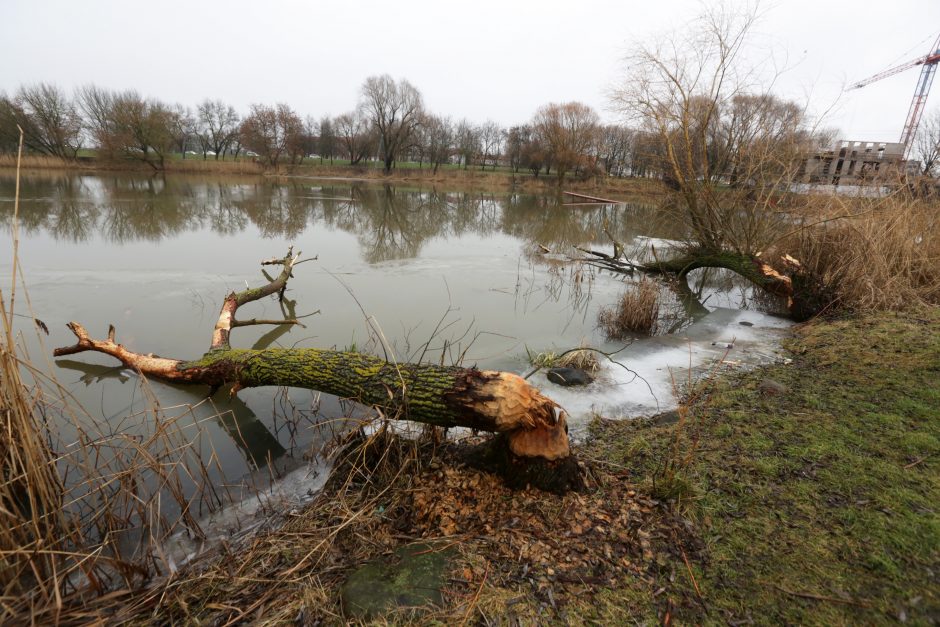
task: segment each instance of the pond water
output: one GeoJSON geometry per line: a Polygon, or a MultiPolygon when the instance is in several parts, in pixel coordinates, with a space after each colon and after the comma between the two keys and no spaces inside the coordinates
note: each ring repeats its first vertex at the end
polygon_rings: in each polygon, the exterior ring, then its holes
{"type": "MultiPolygon", "coordinates": [[[[26,174],[21,185],[19,258],[25,273],[34,316],[47,324],[51,335],[38,345],[29,316],[16,318],[35,363],[53,373],[96,419],[117,429],[134,429],[135,414],[149,402],[136,376],[102,354],[85,353],[52,361],[50,348],[75,343],[64,323],[78,320],[96,337],[106,337],[109,323],[116,326],[117,340],[133,350],[178,358],[194,358],[206,351],[224,294],[263,282],[259,261],[284,254],[290,245],[317,260],[297,266],[283,307],[274,297],[248,306],[242,317],[279,318],[316,312],[299,327],[248,327],[234,330],[232,346],[337,347],[377,353],[392,351],[399,360],[427,359],[524,373],[530,370],[527,354],[587,345],[617,354],[603,365],[596,382],[584,388],[560,388],[536,373],[531,380],[569,411],[576,436],[594,411],[612,417],[648,415],[674,406],[673,379],[683,380],[690,365],[701,370],[726,353],[735,362],[756,363],[772,359],[787,322],[749,308],[749,289],[721,277],[699,277],[705,308],[679,325],[679,333],[627,342],[608,342],[596,324],[599,307],[612,304],[629,278],[570,261],[578,246],[611,250],[604,228],[629,248],[676,237],[681,229],[657,219],[655,209],[638,204],[566,206],[552,194],[465,192],[306,178],[207,178],[176,176],[26,174]]],[[[325,437],[322,425],[363,412],[335,398],[303,390],[248,389],[231,401],[224,392],[201,404],[207,390],[152,383],[151,389],[162,406],[193,406],[190,420],[202,421],[223,475],[237,478],[266,460],[297,459],[325,437]]],[[[0,220],[6,230],[0,263],[5,293],[9,288],[14,181],[9,172],[0,174],[0,220]]],[[[18,293],[17,312],[27,313],[18,293]]]]}

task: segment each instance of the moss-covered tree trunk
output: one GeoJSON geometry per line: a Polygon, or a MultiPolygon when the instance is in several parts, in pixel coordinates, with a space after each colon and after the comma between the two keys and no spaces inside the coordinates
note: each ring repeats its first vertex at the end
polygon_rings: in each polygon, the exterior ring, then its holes
{"type": "Polygon", "coordinates": [[[642,267],[645,271],[673,274],[683,277],[693,270],[701,268],[722,268],[732,271],[773,295],[789,298],[793,296],[793,287],[791,278],[779,272],[764,260],[756,256],[733,252],[723,251],[718,252],[700,251],[653,262],[642,267]]]}
{"type": "Polygon", "coordinates": [[[570,455],[565,414],[557,405],[516,374],[428,364],[399,364],[367,354],[308,348],[298,349],[232,349],[228,341],[233,328],[253,324],[300,324],[298,319],[239,321],[235,316],[239,306],[271,294],[282,294],[298,257],[290,254],[284,258],[263,263],[284,265],[281,274],[264,286],[228,295],[223,303],[208,352],[196,360],[186,361],[133,352],[116,342],[113,326],[105,340],[94,340],[80,324],[71,321],[69,327],[79,340],[74,346],[55,349],[54,355],[61,356],[90,350],[107,354],[146,376],[174,383],[202,384],[214,387],[230,386],[235,394],[240,388],[263,386],[285,386],[311,389],[350,399],[378,408],[388,418],[408,420],[444,427],[462,427],[505,434],[511,454],[521,459],[538,459],[543,463],[566,459],[570,455]]]}
{"type": "Polygon", "coordinates": [[[769,293],[786,299],[791,318],[801,321],[813,316],[822,308],[818,286],[803,271],[798,261],[788,255],[781,256],[779,266],[784,267],[784,272],[779,271],[766,260],[759,256],[730,251],[717,251],[703,249],[660,258],[654,253],[654,261],[647,263],[635,263],[621,259],[624,247],[608,234],[614,245],[614,252],[612,256],[605,253],[586,249],[580,249],[596,258],[591,262],[604,268],[619,272],[632,273],[636,271],[677,276],[683,279],[691,271],[701,268],[720,268],[732,271],[769,293]]]}

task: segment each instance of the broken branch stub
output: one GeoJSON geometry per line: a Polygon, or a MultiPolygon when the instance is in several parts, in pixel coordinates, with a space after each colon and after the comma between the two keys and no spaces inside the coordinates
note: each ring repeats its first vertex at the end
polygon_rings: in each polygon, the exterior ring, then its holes
{"type": "Polygon", "coordinates": [[[283,258],[263,262],[282,265],[282,273],[265,285],[226,296],[213,332],[209,351],[197,360],[170,359],[134,352],[116,342],[113,326],[106,340],[93,340],[83,326],[74,321],[68,325],[79,341],[73,346],[54,349],[55,357],[89,351],[107,354],[146,376],[174,383],[232,386],[233,392],[245,387],[284,386],[312,389],[350,399],[379,408],[388,417],[447,427],[460,427],[505,434],[511,454],[522,460],[537,459],[550,463],[570,456],[565,414],[557,404],[517,375],[511,373],[427,364],[395,363],[367,354],[309,348],[248,350],[230,348],[231,329],[248,324],[299,324],[296,318],[283,321],[253,320],[240,322],[234,317],[239,307],[269,295],[278,294],[281,298],[300,256],[291,251],[283,258]]]}

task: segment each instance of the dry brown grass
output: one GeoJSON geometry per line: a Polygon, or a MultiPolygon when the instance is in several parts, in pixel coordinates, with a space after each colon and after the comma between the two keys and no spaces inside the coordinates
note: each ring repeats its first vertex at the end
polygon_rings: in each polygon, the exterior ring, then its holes
{"type": "Polygon", "coordinates": [[[817,293],[823,307],[831,311],[842,309],[855,311],[898,310],[925,304],[940,304],[940,202],[933,199],[912,198],[905,191],[881,198],[857,198],[827,197],[825,205],[812,217],[805,218],[807,226],[795,229],[778,247],[798,259],[813,291],[817,293]]]}
{"type": "Polygon", "coordinates": [[[342,448],[334,474],[309,507],[293,515],[281,529],[249,539],[245,546],[225,547],[218,558],[166,580],[121,607],[111,618],[132,623],[203,624],[350,624],[341,607],[339,589],[352,571],[368,560],[387,559],[397,548],[418,542],[453,551],[452,570],[444,580],[444,607],[423,609],[419,616],[393,611],[368,624],[489,624],[504,616],[527,624],[541,620],[562,621],[562,608],[596,587],[635,587],[648,599],[659,586],[648,567],[674,547],[674,537],[686,535],[674,517],[631,484],[630,477],[598,470],[592,475],[595,489],[587,494],[552,495],[534,489],[510,490],[497,475],[465,465],[465,453],[460,446],[404,439],[381,428],[371,436],[356,435],[342,448]]]}
{"type": "Polygon", "coordinates": [[[94,606],[105,607],[133,593],[154,577],[168,572],[160,548],[162,541],[183,526],[198,538],[202,533],[195,516],[220,506],[225,500],[225,488],[217,487],[222,476],[215,450],[202,441],[204,420],[197,419],[193,406],[162,408],[145,380],[140,381],[140,392],[146,397],[145,409],[104,424],[85,412],[51,374],[51,364],[30,358],[24,335],[34,333],[42,354],[49,354],[42,339],[45,325],[35,317],[18,257],[19,168],[13,218],[13,261],[9,293],[0,290],[0,494],[0,624],[88,623],[100,615],[94,606]],[[15,327],[17,320],[26,320],[26,326],[15,327]]]}
{"type": "Polygon", "coordinates": [[[583,343],[581,348],[567,350],[560,353],[552,351],[539,352],[535,354],[529,353],[529,360],[531,365],[541,368],[563,367],[580,369],[592,373],[596,373],[600,366],[596,350],[586,347],[583,343]]]}
{"type": "Polygon", "coordinates": [[[264,166],[244,157],[241,161],[222,161],[195,159],[175,160],[166,162],[166,172],[228,175],[256,175],[265,173],[264,166]]]}
{"type": "MultiPolygon", "coordinates": [[[[69,161],[58,157],[54,157],[39,155],[24,155],[21,160],[21,167],[25,169],[67,169],[80,167],[78,163],[74,161],[69,161]]],[[[0,154],[0,168],[17,168],[17,156],[9,154],[0,154]]]]}
{"type": "MultiPolygon", "coordinates": [[[[231,175],[277,175],[381,181],[425,185],[440,185],[457,190],[493,191],[521,190],[534,192],[556,189],[558,180],[552,176],[533,177],[529,172],[512,173],[504,171],[481,171],[477,168],[462,170],[443,168],[434,173],[430,167],[418,168],[397,168],[387,175],[374,164],[357,166],[320,164],[280,164],[276,170],[242,156],[239,161],[204,159],[197,157],[184,159],[168,159],[165,163],[165,172],[231,175]]],[[[584,180],[571,179],[565,182],[564,189],[611,194],[635,200],[639,198],[660,199],[665,189],[660,180],[641,178],[623,178],[598,176],[584,180]]],[[[21,167],[32,170],[67,170],[153,172],[151,166],[136,160],[110,160],[93,157],[76,160],[67,160],[39,155],[24,155],[21,167]]],[[[16,168],[16,156],[0,153],[0,168],[16,168]]]]}
{"type": "Polygon", "coordinates": [[[60,593],[54,581],[58,560],[56,552],[64,550],[62,532],[68,527],[63,507],[64,491],[56,467],[56,457],[45,438],[38,400],[22,382],[18,357],[13,347],[12,312],[7,311],[6,298],[0,298],[0,315],[3,319],[3,337],[0,346],[0,411],[2,418],[0,433],[0,547],[0,604],[0,618],[6,614],[6,606],[17,599],[31,596],[44,605],[55,605],[60,593]]]}
{"type": "Polygon", "coordinates": [[[602,308],[598,314],[598,321],[609,339],[624,339],[636,334],[653,335],[658,329],[660,306],[660,288],[658,283],[651,279],[643,278],[628,287],[613,306],[602,308]]]}

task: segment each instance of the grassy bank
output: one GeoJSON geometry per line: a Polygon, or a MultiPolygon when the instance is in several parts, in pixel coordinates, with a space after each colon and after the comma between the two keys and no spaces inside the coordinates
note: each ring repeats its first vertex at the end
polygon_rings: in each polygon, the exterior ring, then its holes
{"type": "Polygon", "coordinates": [[[688,577],[679,577],[668,593],[677,602],[675,612],[690,621],[789,624],[873,624],[907,620],[924,625],[940,619],[940,516],[940,487],[940,311],[933,309],[905,315],[883,314],[803,327],[789,345],[794,362],[723,380],[692,408],[683,429],[624,423],[599,422],[595,427],[594,454],[627,467],[650,490],[685,496],[679,508],[694,521],[694,533],[703,548],[692,568],[700,596],[688,577]],[[672,477],[666,464],[679,459],[672,477]],[[788,388],[780,394],[768,380],[788,388]]]}
{"type": "MultiPolygon", "coordinates": [[[[351,572],[372,558],[395,563],[394,552],[419,541],[451,555],[440,605],[422,613],[424,623],[528,623],[885,624],[902,620],[926,625],[940,617],[940,522],[936,509],[940,496],[940,309],[904,314],[882,314],[803,326],[789,344],[792,362],[707,382],[673,424],[595,421],[591,438],[578,452],[590,466],[590,492],[559,497],[530,490],[511,492],[489,473],[467,466],[459,449],[378,437],[344,462],[313,506],[293,516],[285,527],[159,586],[120,611],[121,618],[211,622],[253,620],[343,623],[340,588],[351,572]]],[[[389,614],[380,621],[407,621],[409,614],[389,614]]]]}
{"type": "MultiPolygon", "coordinates": [[[[514,173],[507,168],[481,170],[477,167],[465,169],[452,165],[442,166],[435,173],[429,165],[408,162],[397,164],[390,174],[385,174],[377,164],[351,166],[337,160],[332,164],[311,158],[298,165],[281,164],[276,168],[266,167],[245,157],[236,160],[190,159],[171,158],[167,160],[163,172],[212,175],[249,175],[282,176],[363,180],[381,182],[444,186],[457,190],[494,191],[522,190],[529,191],[553,190],[559,188],[555,175],[535,177],[529,172],[514,173]]],[[[124,172],[154,174],[155,170],[145,163],[138,161],[108,161],[87,157],[74,161],[42,156],[28,155],[23,158],[22,167],[27,170],[48,170],[88,172],[124,172]]],[[[628,196],[657,198],[663,194],[662,184],[658,180],[608,177],[594,177],[582,180],[568,175],[561,187],[566,190],[602,192],[614,194],[618,200],[628,196]]],[[[0,169],[16,167],[15,157],[0,154],[0,169]]]]}

